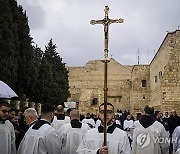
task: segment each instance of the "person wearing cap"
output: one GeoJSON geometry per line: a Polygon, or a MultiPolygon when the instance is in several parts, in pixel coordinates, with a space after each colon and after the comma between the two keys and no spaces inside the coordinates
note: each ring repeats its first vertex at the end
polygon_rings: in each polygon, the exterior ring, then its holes
{"type": "Polygon", "coordinates": [[[60,154],[61,152],[59,139],[56,131],[51,125],[52,120],[53,122],[54,115],[54,111],[55,109],[53,105],[49,104],[43,104],[42,107],[41,115],[41,119],[36,122],[38,123],[36,123],[29,128],[20,144],[18,151],[18,154],[60,154]]]}

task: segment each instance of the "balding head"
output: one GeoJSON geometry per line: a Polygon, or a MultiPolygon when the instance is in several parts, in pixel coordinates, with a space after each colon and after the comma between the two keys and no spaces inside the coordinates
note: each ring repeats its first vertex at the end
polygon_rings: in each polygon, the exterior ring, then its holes
{"type": "Polygon", "coordinates": [[[78,110],[76,109],[75,109],[70,112],[70,116],[71,120],[78,119],[76,120],[80,120],[80,114],[78,110]]]}
{"type": "Polygon", "coordinates": [[[57,108],[57,113],[60,114],[64,114],[64,109],[63,105],[58,105],[57,108]]]}

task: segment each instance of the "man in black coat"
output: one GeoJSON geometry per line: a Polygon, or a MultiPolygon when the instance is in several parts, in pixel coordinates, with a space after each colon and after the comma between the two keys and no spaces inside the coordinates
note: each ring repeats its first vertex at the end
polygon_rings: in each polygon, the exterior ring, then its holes
{"type": "Polygon", "coordinates": [[[169,128],[170,137],[172,137],[172,134],[175,128],[180,125],[180,117],[177,115],[175,110],[171,110],[171,114],[168,120],[168,124],[169,128]]]}
{"type": "MultiPolygon", "coordinates": [[[[172,138],[172,135],[176,127],[180,125],[180,117],[177,115],[175,110],[171,110],[171,114],[168,120],[168,127],[170,135],[170,138],[172,138]]],[[[169,153],[171,154],[173,149],[172,142],[170,145],[169,153]]]]}

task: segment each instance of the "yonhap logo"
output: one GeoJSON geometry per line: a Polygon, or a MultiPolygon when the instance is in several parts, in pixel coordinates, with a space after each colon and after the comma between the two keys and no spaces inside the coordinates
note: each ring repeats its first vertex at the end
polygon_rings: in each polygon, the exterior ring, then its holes
{"type": "Polygon", "coordinates": [[[137,138],[137,144],[141,147],[139,148],[144,148],[148,146],[149,145],[151,141],[150,140],[150,134],[148,133],[142,133],[138,135],[137,138]]]}

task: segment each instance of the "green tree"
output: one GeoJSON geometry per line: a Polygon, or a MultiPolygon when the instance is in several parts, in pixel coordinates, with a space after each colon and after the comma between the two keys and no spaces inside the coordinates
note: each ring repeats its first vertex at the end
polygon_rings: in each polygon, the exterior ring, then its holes
{"type": "Polygon", "coordinates": [[[20,100],[29,99],[30,101],[57,104],[66,101],[69,95],[68,73],[62,60],[56,51],[56,45],[53,44],[52,39],[49,42],[44,53],[37,45],[35,46],[32,45],[33,41],[30,35],[30,29],[28,25],[28,19],[25,12],[21,6],[18,6],[16,0],[0,0],[0,80],[2,80],[11,86],[15,91],[18,95],[20,100]]]}
{"type": "Polygon", "coordinates": [[[65,67],[65,63],[62,62],[62,59],[56,51],[56,46],[51,39],[46,47],[42,60],[41,73],[42,74],[41,76],[42,88],[44,96],[43,102],[47,103],[51,103],[55,105],[62,103],[68,99],[69,93],[68,73],[67,69],[65,67]]]}
{"type": "Polygon", "coordinates": [[[35,78],[36,74],[34,73],[36,68],[34,68],[33,63],[33,57],[34,53],[32,45],[32,39],[30,36],[30,30],[28,24],[28,19],[26,16],[26,12],[23,12],[22,6],[21,8],[19,5],[18,10],[19,14],[17,19],[16,20],[18,27],[19,48],[18,57],[18,72],[17,70],[18,75],[18,79],[17,90],[20,96],[26,95],[26,97],[30,97],[31,93],[30,94],[31,85],[31,81],[32,83],[35,78]]]}
{"type": "Polygon", "coordinates": [[[33,46],[33,59],[31,65],[31,67],[34,72],[32,76],[31,77],[29,92],[29,97],[30,101],[37,102],[42,102],[42,93],[40,91],[39,87],[41,87],[40,78],[39,73],[40,75],[40,69],[42,62],[43,51],[36,45],[37,46],[33,46]]]}
{"type": "Polygon", "coordinates": [[[29,89],[31,89],[31,84],[30,84],[33,79],[34,73],[34,67],[30,64],[33,64],[33,49],[31,44],[32,40],[29,33],[30,30],[28,25],[28,21],[26,15],[21,6],[17,6],[17,2],[14,0],[0,0],[0,15],[1,13],[0,20],[0,79],[4,81],[10,85],[16,92],[20,98],[28,96],[29,98],[29,89]]]}
{"type": "Polygon", "coordinates": [[[16,27],[13,22],[13,18],[10,5],[10,1],[6,0],[0,0],[0,80],[2,80],[12,87],[14,89],[16,85],[17,79],[17,69],[18,65],[17,60],[17,54],[16,49],[18,40],[18,36],[16,27]]]}

